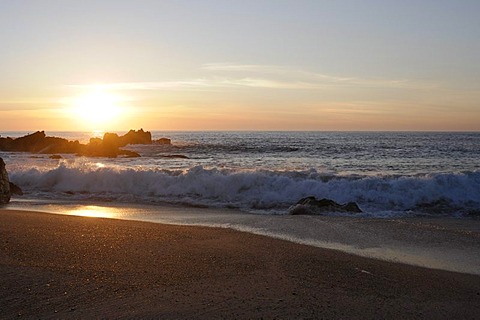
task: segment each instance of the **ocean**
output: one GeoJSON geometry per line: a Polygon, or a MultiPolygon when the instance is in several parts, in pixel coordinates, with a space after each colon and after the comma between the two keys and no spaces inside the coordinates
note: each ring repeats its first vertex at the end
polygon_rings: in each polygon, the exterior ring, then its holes
{"type": "MultiPolygon", "coordinates": [[[[10,180],[21,187],[25,195],[13,197],[7,208],[42,211],[63,214],[228,228],[369,257],[452,271],[480,274],[480,133],[420,132],[170,132],[154,131],[152,139],[171,138],[172,145],[132,145],[124,148],[140,153],[141,158],[87,158],[64,154],[60,160],[50,159],[48,155],[0,152],[7,165],[10,180]],[[339,203],[356,202],[363,212],[359,214],[341,213],[328,213],[323,216],[298,216],[288,214],[299,199],[308,196],[331,199],[339,203]]],[[[84,142],[100,133],[72,132],[46,132],[48,136],[57,136],[84,142]]],[[[23,137],[27,132],[4,132],[1,136],[23,137]]]]}
{"type": "MultiPolygon", "coordinates": [[[[154,205],[169,204],[184,206],[237,209],[248,213],[280,215],[288,214],[290,207],[303,197],[312,196],[331,199],[339,203],[356,202],[363,211],[362,217],[392,217],[441,215],[461,218],[480,216],[480,133],[408,132],[157,132],[152,132],[153,138],[167,137],[172,139],[172,145],[132,145],[125,148],[138,152],[141,158],[88,158],[66,155],[60,160],[49,159],[49,155],[34,155],[22,153],[0,153],[8,165],[10,179],[23,188],[26,194],[23,199],[34,200],[49,200],[129,203],[154,205]]],[[[93,134],[82,132],[46,132],[50,135],[86,142],[93,134]]],[[[1,133],[2,136],[22,136],[25,132],[1,133]]]]}

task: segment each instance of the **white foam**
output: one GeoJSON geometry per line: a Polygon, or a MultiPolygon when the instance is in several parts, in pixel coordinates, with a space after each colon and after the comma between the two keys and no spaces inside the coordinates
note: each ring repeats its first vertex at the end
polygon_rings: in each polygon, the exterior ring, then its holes
{"type": "Polygon", "coordinates": [[[72,199],[99,199],[146,203],[159,202],[166,202],[217,207],[235,207],[252,211],[258,210],[268,213],[286,213],[289,207],[301,198],[314,195],[318,198],[329,198],[341,203],[355,201],[368,214],[384,216],[415,211],[420,205],[440,202],[447,211],[480,210],[480,172],[472,172],[407,176],[353,176],[322,174],[314,170],[302,171],[269,171],[263,170],[251,171],[211,169],[196,166],[184,171],[144,169],[140,167],[130,168],[115,166],[98,166],[94,163],[72,162],[65,161],[53,168],[36,169],[16,168],[10,172],[10,179],[21,187],[28,193],[35,196],[52,194],[56,197],[62,196],[72,199]]]}

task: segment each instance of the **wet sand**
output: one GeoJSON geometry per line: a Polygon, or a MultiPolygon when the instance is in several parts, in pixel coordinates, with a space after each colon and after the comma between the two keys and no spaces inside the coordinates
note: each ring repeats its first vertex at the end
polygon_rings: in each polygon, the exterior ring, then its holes
{"type": "Polygon", "coordinates": [[[202,319],[223,318],[247,319],[264,318],[270,319],[315,318],[434,318],[439,319],[480,318],[480,276],[423,268],[360,257],[336,251],[296,244],[281,240],[220,228],[176,226],[142,222],[70,216],[8,210],[0,210],[0,317],[5,319],[30,318],[186,318],[202,319]]]}

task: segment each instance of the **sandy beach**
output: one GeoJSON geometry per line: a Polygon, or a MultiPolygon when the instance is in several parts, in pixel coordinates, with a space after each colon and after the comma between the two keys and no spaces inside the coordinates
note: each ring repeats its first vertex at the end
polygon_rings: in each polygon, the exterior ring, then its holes
{"type": "Polygon", "coordinates": [[[346,318],[375,318],[474,319],[480,316],[480,276],[423,268],[359,257],[335,251],[291,243],[286,241],[219,228],[175,226],[152,223],[69,216],[10,210],[0,210],[0,314],[2,319],[25,318],[188,318],[202,319],[223,318],[239,319],[346,318]]]}

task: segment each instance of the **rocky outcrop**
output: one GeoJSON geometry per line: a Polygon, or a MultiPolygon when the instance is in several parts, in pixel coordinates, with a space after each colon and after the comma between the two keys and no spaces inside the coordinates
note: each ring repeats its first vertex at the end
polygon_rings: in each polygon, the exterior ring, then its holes
{"type": "Polygon", "coordinates": [[[21,188],[10,181],[9,183],[10,189],[10,195],[20,195],[20,196],[24,194],[22,189],[21,188]]]}
{"type": "Polygon", "coordinates": [[[10,184],[5,166],[5,164],[2,158],[0,158],[0,205],[5,204],[7,204],[10,200],[11,195],[10,188],[10,184]]]}
{"type": "Polygon", "coordinates": [[[0,151],[27,152],[44,154],[67,153],[77,153],[81,151],[82,145],[77,141],[69,141],[66,139],[55,137],[47,137],[44,131],[37,131],[37,132],[21,137],[14,139],[9,137],[5,138],[0,138],[0,151]]]}
{"type": "Polygon", "coordinates": [[[151,132],[146,132],[142,129],[137,131],[131,130],[126,134],[122,136],[119,136],[115,133],[105,133],[103,139],[103,143],[111,147],[123,147],[130,144],[152,144],[151,132]]]}
{"type": "Polygon", "coordinates": [[[114,158],[118,156],[119,150],[118,146],[108,141],[108,139],[105,143],[102,139],[98,138],[91,138],[89,142],[82,151],[78,153],[78,155],[92,157],[107,157],[114,158]]]}
{"type": "Polygon", "coordinates": [[[171,139],[167,138],[162,138],[158,139],[154,141],[152,142],[156,144],[167,145],[171,145],[171,139]]]}
{"type": "Polygon", "coordinates": [[[120,142],[121,142],[120,146],[125,146],[129,144],[151,144],[152,140],[151,133],[147,131],[146,133],[143,129],[141,129],[137,131],[131,130],[126,134],[120,137],[120,142]]]}
{"type": "Polygon", "coordinates": [[[343,205],[329,199],[323,199],[317,200],[315,197],[312,196],[304,198],[300,200],[293,206],[289,210],[290,215],[322,215],[326,213],[361,213],[362,211],[355,202],[350,202],[343,205]]]}
{"type": "MultiPolygon", "coordinates": [[[[69,141],[65,139],[56,137],[47,137],[44,131],[39,131],[16,139],[8,138],[0,138],[0,151],[26,152],[42,154],[57,154],[61,153],[68,154],[76,154],[81,156],[96,157],[115,157],[119,156],[132,157],[141,157],[138,153],[131,151],[118,149],[130,144],[152,144],[151,133],[141,129],[137,131],[131,130],[126,134],[120,137],[115,133],[105,133],[103,139],[97,138],[91,138],[88,144],[82,144],[77,141],[69,141]]],[[[51,158],[60,159],[61,155],[56,155],[51,158]]]]}
{"type": "Polygon", "coordinates": [[[93,157],[107,157],[114,158],[118,156],[133,157],[141,157],[138,153],[132,151],[119,149],[119,145],[117,144],[117,140],[112,136],[114,135],[118,137],[116,134],[112,134],[106,133],[103,140],[99,138],[91,138],[89,142],[82,151],[78,154],[82,156],[93,157]]]}

